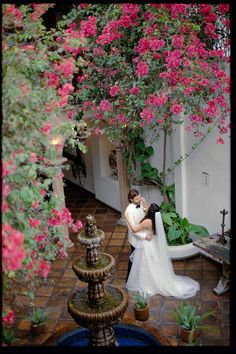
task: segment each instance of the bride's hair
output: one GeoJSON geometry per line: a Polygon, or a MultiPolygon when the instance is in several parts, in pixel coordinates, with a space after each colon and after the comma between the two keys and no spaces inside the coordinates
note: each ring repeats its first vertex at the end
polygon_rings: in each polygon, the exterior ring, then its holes
{"type": "Polygon", "coordinates": [[[152,227],[154,234],[156,233],[155,220],[155,213],[160,211],[160,207],[155,203],[151,203],[143,219],[142,220],[142,221],[146,219],[150,219],[152,223],[152,227]]]}

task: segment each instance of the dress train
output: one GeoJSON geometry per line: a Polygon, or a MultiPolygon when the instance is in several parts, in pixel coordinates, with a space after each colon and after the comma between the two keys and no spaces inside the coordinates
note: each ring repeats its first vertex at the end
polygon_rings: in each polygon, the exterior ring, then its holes
{"type": "MultiPolygon", "coordinates": [[[[188,276],[181,276],[174,273],[172,262],[168,254],[168,247],[164,229],[160,212],[155,213],[156,232],[151,241],[143,240],[142,247],[136,249],[131,255],[132,267],[127,281],[126,288],[133,291],[138,291],[151,296],[158,294],[165,296],[172,296],[179,299],[184,299],[193,297],[200,288],[199,283],[188,276]]],[[[142,231],[146,233],[148,231],[142,231]]]]}

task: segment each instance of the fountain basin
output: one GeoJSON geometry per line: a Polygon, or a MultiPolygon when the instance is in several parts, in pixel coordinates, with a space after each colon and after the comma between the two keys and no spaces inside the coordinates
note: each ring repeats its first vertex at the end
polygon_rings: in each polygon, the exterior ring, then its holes
{"type": "Polygon", "coordinates": [[[73,265],[72,268],[75,273],[80,280],[85,282],[98,281],[102,281],[106,279],[113,272],[115,265],[115,259],[110,254],[104,253],[100,253],[100,257],[99,262],[92,266],[87,265],[86,260],[86,255],[83,255],[79,258],[76,261],[73,265]]]}
{"type": "Polygon", "coordinates": [[[68,310],[71,315],[74,319],[76,323],[83,327],[90,328],[96,327],[97,325],[107,323],[105,324],[111,325],[121,319],[128,305],[128,299],[126,294],[123,289],[114,286],[108,285],[106,291],[106,297],[105,302],[101,303],[100,305],[92,303],[88,301],[88,291],[85,287],[85,289],[75,291],[69,298],[68,303],[68,310]]]}
{"type": "MultiPolygon", "coordinates": [[[[161,342],[157,338],[157,337],[150,333],[146,330],[135,325],[128,324],[124,323],[120,323],[113,326],[118,346],[162,346],[161,342]]],[[[60,336],[53,344],[53,346],[63,346],[80,347],[84,347],[89,345],[89,330],[85,328],[79,328],[68,332],[60,336]]]]}
{"type": "Polygon", "coordinates": [[[81,244],[85,245],[89,245],[94,243],[95,244],[99,243],[104,240],[105,236],[105,234],[103,230],[97,229],[94,235],[92,236],[88,236],[84,230],[81,231],[78,236],[78,240],[79,240],[81,244]]]}

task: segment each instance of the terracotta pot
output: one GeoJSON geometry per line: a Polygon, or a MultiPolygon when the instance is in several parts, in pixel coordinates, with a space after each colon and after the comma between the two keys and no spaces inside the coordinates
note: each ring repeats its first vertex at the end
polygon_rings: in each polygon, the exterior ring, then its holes
{"type": "Polygon", "coordinates": [[[44,323],[40,323],[42,324],[36,325],[31,324],[31,333],[35,335],[38,335],[46,332],[46,324],[44,323]]]}
{"type": "MultiPolygon", "coordinates": [[[[181,328],[181,339],[185,342],[189,342],[189,338],[191,331],[189,330],[187,330],[183,328],[181,328]]],[[[198,335],[198,331],[196,328],[193,332],[192,342],[193,340],[193,343],[196,339],[198,335]]]]}
{"type": "Polygon", "coordinates": [[[149,317],[149,306],[146,307],[142,309],[139,309],[135,307],[134,306],[134,311],[135,319],[140,321],[144,321],[148,319],[149,317]]]}

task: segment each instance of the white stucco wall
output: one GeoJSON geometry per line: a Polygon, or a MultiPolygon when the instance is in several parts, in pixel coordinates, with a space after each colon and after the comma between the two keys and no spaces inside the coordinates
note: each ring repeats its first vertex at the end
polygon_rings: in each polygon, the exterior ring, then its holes
{"type": "MultiPolygon", "coordinates": [[[[222,220],[221,210],[226,209],[229,213],[225,218],[225,231],[230,227],[230,221],[231,217],[230,212],[231,208],[230,203],[230,139],[226,136],[224,137],[225,143],[219,146],[216,142],[218,136],[216,127],[191,155],[179,166],[175,168],[176,208],[180,215],[185,216],[193,223],[204,225],[210,233],[220,232],[222,220]],[[209,178],[209,184],[204,186],[202,174],[203,172],[207,173],[209,178]]],[[[175,136],[176,157],[179,149],[183,155],[191,150],[191,147],[194,141],[192,135],[184,131],[184,126],[180,126],[175,136]]]]}

